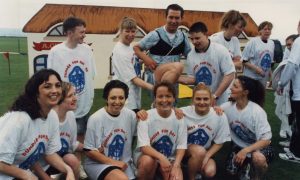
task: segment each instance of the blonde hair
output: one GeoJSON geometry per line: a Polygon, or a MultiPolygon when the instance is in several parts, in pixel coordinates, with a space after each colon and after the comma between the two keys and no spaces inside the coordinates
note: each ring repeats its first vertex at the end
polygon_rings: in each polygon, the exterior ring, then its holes
{"type": "Polygon", "coordinates": [[[64,80],[61,84],[62,93],[61,94],[61,98],[58,103],[58,105],[62,103],[66,97],[68,93],[73,85],[71,83],[67,82],[64,82],[64,80]]]}
{"type": "Polygon", "coordinates": [[[194,87],[193,91],[193,95],[192,99],[193,99],[196,92],[197,91],[203,90],[208,92],[210,96],[211,99],[212,97],[212,93],[210,89],[203,83],[200,83],[194,87]]]}
{"type": "Polygon", "coordinates": [[[137,29],[137,24],[135,20],[136,19],[134,19],[130,17],[123,17],[119,24],[119,29],[120,31],[126,29],[137,29]]]}

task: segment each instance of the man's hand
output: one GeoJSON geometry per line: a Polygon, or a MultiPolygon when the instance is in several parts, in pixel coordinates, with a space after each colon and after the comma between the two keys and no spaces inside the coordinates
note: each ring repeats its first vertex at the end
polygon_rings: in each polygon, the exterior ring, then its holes
{"type": "Polygon", "coordinates": [[[157,65],[156,61],[152,60],[150,61],[151,60],[147,61],[144,61],[144,64],[152,71],[154,71],[156,69],[157,65]]]}
{"type": "Polygon", "coordinates": [[[138,111],[136,114],[137,119],[140,120],[144,121],[148,118],[148,114],[147,111],[142,109],[143,110],[138,111]]]}

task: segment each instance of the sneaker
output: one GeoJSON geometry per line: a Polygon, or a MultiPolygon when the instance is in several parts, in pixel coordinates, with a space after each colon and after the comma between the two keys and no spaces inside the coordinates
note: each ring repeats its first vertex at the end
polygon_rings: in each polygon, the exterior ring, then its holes
{"type": "Polygon", "coordinates": [[[202,180],[202,177],[200,173],[197,173],[195,177],[195,180],[202,180]]]}
{"type": "Polygon", "coordinates": [[[62,177],[62,173],[58,174],[56,174],[50,175],[50,178],[54,180],[58,180],[62,177]]]}
{"type": "Polygon", "coordinates": [[[288,147],[284,147],[283,149],[285,153],[290,153],[291,152],[289,148],[288,147]]]}
{"type": "Polygon", "coordinates": [[[284,147],[289,147],[290,145],[290,141],[288,140],[284,141],[280,141],[279,144],[280,145],[284,147]]]}
{"type": "Polygon", "coordinates": [[[289,161],[293,162],[300,163],[300,158],[296,157],[292,152],[287,152],[289,153],[279,153],[279,157],[283,160],[289,161]]]}
{"type": "Polygon", "coordinates": [[[287,138],[287,134],[285,130],[280,130],[279,134],[281,138],[287,138]]]}
{"type": "Polygon", "coordinates": [[[80,166],[79,173],[80,179],[86,179],[88,177],[85,171],[84,170],[83,166],[81,164],[80,166]]]}

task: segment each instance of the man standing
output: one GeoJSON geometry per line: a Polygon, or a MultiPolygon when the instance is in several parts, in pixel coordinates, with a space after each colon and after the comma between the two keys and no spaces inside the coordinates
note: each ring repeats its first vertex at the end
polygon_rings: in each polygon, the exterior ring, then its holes
{"type": "Polygon", "coordinates": [[[189,35],[190,33],[190,38],[195,48],[191,50],[187,57],[187,62],[188,68],[187,72],[188,76],[181,76],[178,81],[183,84],[197,84],[201,82],[205,83],[211,90],[213,94],[215,101],[212,103],[219,105],[227,101],[229,94],[225,92],[233,80],[235,76],[235,68],[232,60],[230,55],[228,51],[224,46],[217,43],[212,42],[208,39],[207,32],[207,28],[205,24],[201,22],[195,22],[190,28],[189,35]]]}
{"type": "Polygon", "coordinates": [[[134,47],[135,54],[145,63],[149,70],[146,72],[148,79],[147,81],[153,84],[154,82],[153,75],[153,71],[157,68],[157,72],[155,76],[155,79],[160,81],[167,80],[173,83],[176,82],[181,73],[183,69],[183,65],[179,62],[181,55],[187,55],[190,50],[190,46],[188,38],[185,34],[178,29],[179,25],[181,25],[182,19],[183,19],[184,11],[182,7],[176,4],[172,4],[167,7],[166,12],[166,24],[163,26],[152,31],[148,34],[137,44],[134,47]],[[149,50],[149,57],[142,51],[146,51],[149,50]],[[167,65],[162,66],[160,65],[168,63],[167,65]]]}
{"type": "Polygon", "coordinates": [[[59,73],[63,81],[66,81],[72,83],[76,90],[76,93],[78,97],[78,104],[77,108],[75,112],[77,127],[78,140],[83,143],[84,136],[86,129],[88,114],[93,103],[94,93],[94,88],[92,82],[96,72],[95,67],[95,63],[92,51],[90,47],[84,43],[83,43],[85,36],[86,25],[84,21],[78,18],[72,17],[68,17],[63,23],[63,29],[64,33],[67,37],[66,41],[53,47],[49,53],[48,58],[48,68],[52,68],[59,73]]]}
{"type": "Polygon", "coordinates": [[[291,79],[292,85],[293,94],[291,99],[292,113],[295,113],[296,119],[295,125],[295,129],[293,129],[292,135],[289,148],[287,149],[283,149],[287,152],[285,153],[280,153],[279,156],[281,159],[300,163],[300,143],[299,145],[300,137],[300,68],[299,70],[300,64],[300,38],[297,38],[294,42],[289,56],[287,60],[287,63],[283,70],[282,74],[285,74],[280,77],[280,81],[278,83],[277,93],[282,94],[283,89],[288,83],[291,79]]]}

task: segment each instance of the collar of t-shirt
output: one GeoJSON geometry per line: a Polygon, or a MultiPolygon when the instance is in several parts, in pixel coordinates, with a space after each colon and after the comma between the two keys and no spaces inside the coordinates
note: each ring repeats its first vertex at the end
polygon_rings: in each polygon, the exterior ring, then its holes
{"type": "Polygon", "coordinates": [[[173,41],[174,37],[175,39],[176,32],[174,33],[170,33],[167,31],[165,26],[163,27],[166,33],[166,34],[170,41],[173,41]]]}
{"type": "Polygon", "coordinates": [[[196,53],[204,53],[209,49],[211,42],[209,38],[208,40],[209,42],[207,48],[200,52],[199,50],[195,48],[196,53]]]}

